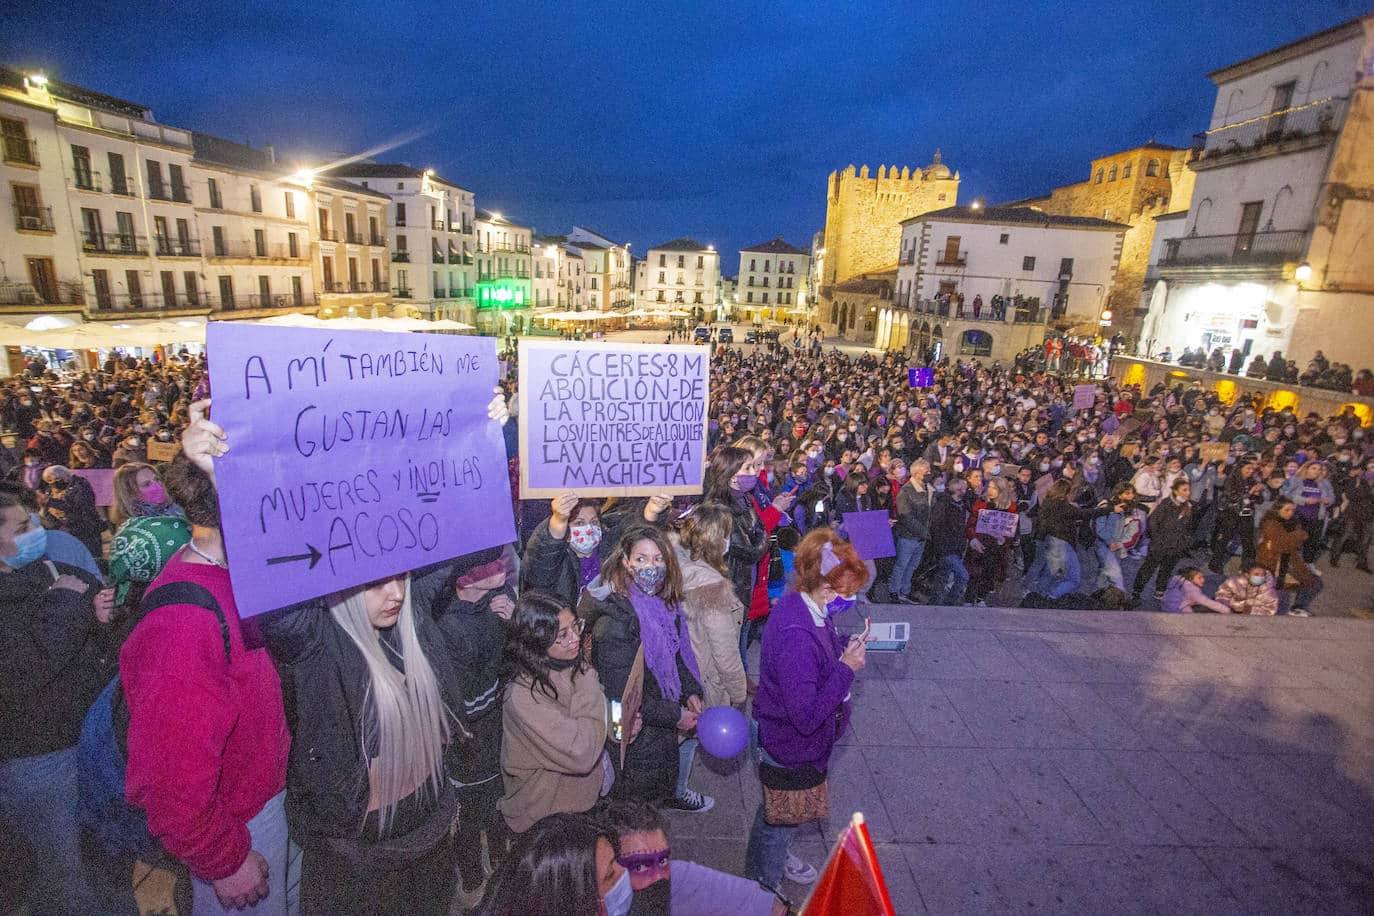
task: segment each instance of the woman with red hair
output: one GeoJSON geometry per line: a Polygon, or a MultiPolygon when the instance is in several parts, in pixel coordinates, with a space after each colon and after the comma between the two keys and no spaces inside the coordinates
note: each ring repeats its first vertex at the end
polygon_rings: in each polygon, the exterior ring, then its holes
{"type": "Polygon", "coordinates": [[[832,616],[851,608],[869,573],[852,546],[827,527],[810,531],[797,548],[791,589],[774,605],[765,625],[761,648],[759,685],[752,709],[759,731],[759,773],[765,797],[757,813],[746,853],[746,875],[776,890],[784,876],[801,884],[816,879],[816,870],[789,852],[788,842],[796,827],[827,816],[826,776],[831,749],[849,721],[849,691],[855,675],[865,664],[865,634],[845,639],[837,630],[832,616]]]}

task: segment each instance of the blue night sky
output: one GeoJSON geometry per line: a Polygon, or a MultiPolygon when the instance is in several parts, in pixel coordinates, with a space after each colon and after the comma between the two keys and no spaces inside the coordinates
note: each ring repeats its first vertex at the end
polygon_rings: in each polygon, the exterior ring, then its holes
{"type": "Polygon", "coordinates": [[[925,165],[937,145],[963,179],[960,200],[1008,201],[1086,177],[1089,158],[1150,139],[1182,145],[1205,126],[1215,94],[1206,72],[1363,14],[1369,0],[1294,0],[1012,3],[790,2],[592,3],[244,2],[11,2],[0,30],[0,62],[45,68],[53,76],[150,105],[159,121],[275,148],[302,163],[357,152],[398,137],[421,135],[380,158],[429,167],[477,193],[478,203],[548,232],[564,232],[574,221],[633,243],[635,252],[683,234],[718,245],[726,274],[736,271],[735,249],[779,234],[804,247],[824,222],[826,174],[849,163],[925,165]]]}

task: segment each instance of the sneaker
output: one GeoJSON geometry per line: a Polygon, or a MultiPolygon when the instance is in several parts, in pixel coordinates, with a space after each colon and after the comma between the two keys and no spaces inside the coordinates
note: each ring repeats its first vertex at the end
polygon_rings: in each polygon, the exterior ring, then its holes
{"type": "Polygon", "coordinates": [[[1155,599],[1158,600],[1163,598],[1165,593],[1163,590],[1156,590],[1154,594],[1155,599]]]}
{"type": "Polygon", "coordinates": [[[981,599],[975,602],[975,606],[981,608],[985,608],[988,606],[985,600],[981,599]]]}
{"type": "Polygon", "coordinates": [[[694,813],[703,813],[711,810],[714,806],[714,799],[710,796],[703,794],[691,789],[686,789],[683,794],[668,801],[665,806],[669,809],[694,813]]]}
{"type": "Polygon", "coordinates": [[[803,885],[809,885],[816,881],[818,877],[817,870],[797,857],[789,851],[784,870],[785,877],[792,882],[803,885]]]}
{"type": "Polygon", "coordinates": [[[1296,607],[1287,612],[1287,616],[1290,616],[1303,618],[1307,618],[1311,617],[1310,612],[1303,608],[1296,607]]]}

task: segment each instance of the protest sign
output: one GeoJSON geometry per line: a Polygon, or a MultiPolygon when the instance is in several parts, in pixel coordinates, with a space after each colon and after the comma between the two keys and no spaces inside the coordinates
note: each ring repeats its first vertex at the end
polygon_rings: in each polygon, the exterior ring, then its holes
{"type": "Polygon", "coordinates": [[[998,537],[1010,538],[1015,536],[1018,530],[1018,517],[1016,513],[990,509],[981,509],[978,513],[975,528],[975,533],[998,537]]]}
{"type": "Polygon", "coordinates": [[[869,560],[896,556],[896,551],[889,512],[883,510],[878,511],[843,513],[843,528],[860,559],[869,560]]]}
{"type": "Polygon", "coordinates": [[[1223,442],[1204,442],[1199,445],[1199,456],[1204,462],[1221,461],[1225,461],[1230,453],[1230,444],[1223,442]]]}
{"type": "Polygon", "coordinates": [[[925,388],[932,387],[934,383],[934,370],[930,367],[909,367],[908,372],[908,379],[909,387],[914,388],[925,388]]]}
{"type": "Polygon", "coordinates": [[[571,490],[583,495],[685,495],[701,493],[706,450],[709,353],[694,346],[647,345],[604,342],[587,343],[521,340],[519,360],[519,419],[520,489],[522,498],[547,498],[571,490]]]}
{"type": "Polygon", "coordinates": [[[1074,385],[1072,406],[1072,410],[1091,409],[1094,407],[1097,393],[1097,389],[1095,385],[1089,384],[1074,385]]]}
{"type": "Polygon", "coordinates": [[[114,505],[113,480],[116,469],[73,469],[72,474],[83,478],[91,485],[95,498],[95,506],[100,507],[108,507],[114,505]]]}
{"type": "Polygon", "coordinates": [[[500,425],[486,416],[496,382],[495,340],[481,337],[272,327],[213,321],[206,332],[215,421],[225,429],[231,451],[214,462],[224,535],[237,607],[245,617],[511,541],[515,538],[507,464],[500,425]]]}
{"type": "Polygon", "coordinates": [[[168,462],[174,459],[179,452],[181,447],[179,441],[163,442],[151,439],[146,446],[146,454],[150,462],[168,462]]]}

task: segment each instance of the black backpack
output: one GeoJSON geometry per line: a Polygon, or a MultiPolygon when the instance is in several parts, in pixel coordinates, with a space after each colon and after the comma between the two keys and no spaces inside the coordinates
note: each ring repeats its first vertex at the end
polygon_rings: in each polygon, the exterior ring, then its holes
{"type": "MultiPolygon", "coordinates": [[[[127,802],[125,792],[128,734],[131,715],[117,674],[102,691],[86,714],[78,741],[78,814],[83,830],[90,835],[102,852],[113,858],[137,857],[150,862],[162,858],[161,846],[149,835],[145,813],[127,802]]],[[[221,632],[226,663],[231,661],[231,643],[227,621],[215,597],[201,585],[180,581],[161,586],[145,594],[139,605],[135,627],[153,611],[169,605],[192,605],[203,608],[216,616],[221,632]]]]}

